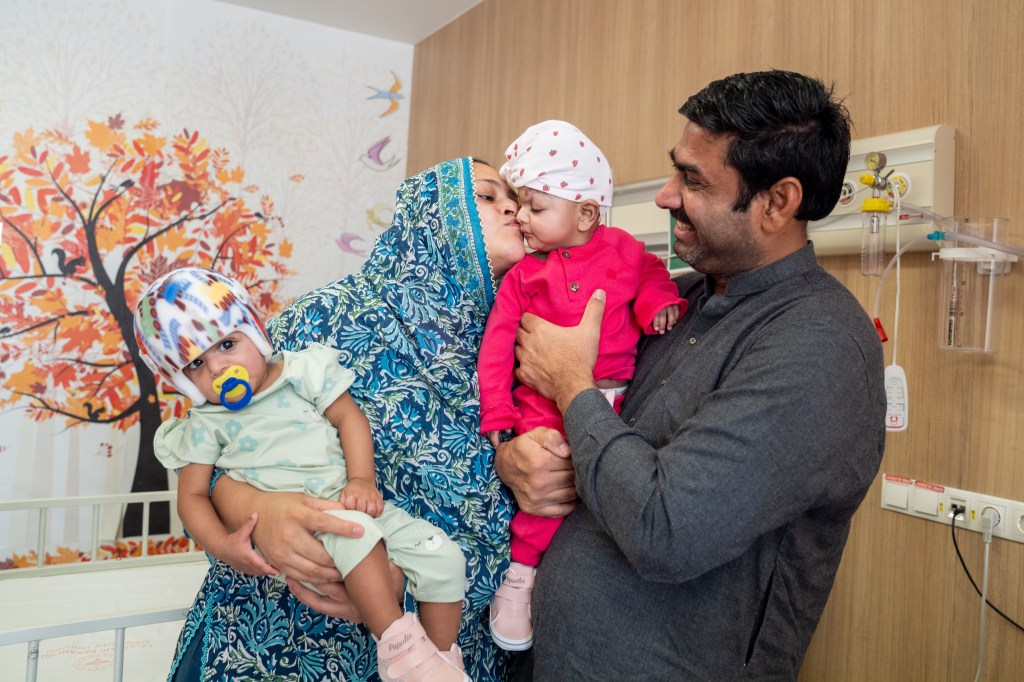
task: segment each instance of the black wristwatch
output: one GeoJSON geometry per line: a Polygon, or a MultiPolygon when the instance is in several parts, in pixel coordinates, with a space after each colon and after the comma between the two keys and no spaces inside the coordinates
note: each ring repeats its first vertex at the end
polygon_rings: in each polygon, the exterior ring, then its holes
{"type": "Polygon", "coordinates": [[[503,443],[511,441],[514,437],[514,433],[513,429],[505,429],[498,432],[498,438],[499,442],[503,443]]]}

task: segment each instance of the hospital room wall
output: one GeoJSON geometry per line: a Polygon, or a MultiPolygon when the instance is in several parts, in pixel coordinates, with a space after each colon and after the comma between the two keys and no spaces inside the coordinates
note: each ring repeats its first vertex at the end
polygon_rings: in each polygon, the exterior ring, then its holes
{"type": "MultiPolygon", "coordinates": [[[[683,121],[676,111],[685,98],[712,80],[734,72],[778,68],[801,71],[833,81],[850,109],[857,139],[943,123],[956,129],[955,213],[1009,217],[1011,241],[1024,245],[1024,192],[1022,186],[1024,74],[1021,42],[1024,8],[1017,0],[906,0],[902,2],[811,0],[633,0],[487,0],[415,46],[408,171],[463,152],[499,161],[506,145],[528,125],[550,117],[574,121],[606,151],[620,184],[664,176],[670,171],[665,152],[679,139],[683,121]]],[[[877,479],[856,517],[836,585],[805,661],[801,680],[901,680],[970,679],[978,654],[978,599],[956,560],[948,527],[881,510],[877,479]]],[[[937,349],[939,267],[925,254],[910,254],[903,261],[899,356],[910,381],[910,429],[889,436],[881,471],[1001,497],[1024,501],[1024,285],[1019,264],[1007,280],[997,314],[1001,324],[996,355],[955,354],[937,349]]],[[[996,540],[991,549],[990,600],[1019,621],[1024,615],[1024,545],[996,540]]],[[[1024,667],[1024,636],[990,612],[987,627],[985,679],[1015,679],[1024,667]]],[[[820,259],[870,310],[878,279],[861,276],[856,255],[820,259]]],[[[980,585],[982,559],[980,534],[963,533],[959,544],[980,585]]],[[[894,309],[891,281],[881,315],[891,325],[894,309]]]]}

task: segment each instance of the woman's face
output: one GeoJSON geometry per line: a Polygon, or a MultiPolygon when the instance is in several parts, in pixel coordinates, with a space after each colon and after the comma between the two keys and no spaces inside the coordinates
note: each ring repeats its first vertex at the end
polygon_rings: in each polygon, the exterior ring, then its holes
{"type": "Polygon", "coordinates": [[[515,192],[509,186],[498,174],[496,169],[481,163],[474,163],[474,183],[473,188],[484,238],[485,248],[490,259],[494,278],[500,278],[516,263],[526,255],[519,223],[516,218],[519,207],[515,192]]]}

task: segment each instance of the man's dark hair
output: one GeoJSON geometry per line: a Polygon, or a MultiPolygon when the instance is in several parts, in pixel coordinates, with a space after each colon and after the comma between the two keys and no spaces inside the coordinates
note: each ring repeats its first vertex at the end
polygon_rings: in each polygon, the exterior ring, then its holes
{"type": "Polygon", "coordinates": [[[732,209],[745,212],[754,197],[784,177],[791,176],[799,179],[803,188],[803,200],[796,216],[799,220],[818,220],[828,215],[837,203],[849,160],[850,132],[849,114],[842,101],[833,99],[834,86],[827,86],[819,80],[793,72],[774,70],[770,71],[737,74],[713,82],[687,100],[679,110],[689,121],[715,135],[733,136],[725,161],[737,170],[741,178],[739,197],[732,209]]]}

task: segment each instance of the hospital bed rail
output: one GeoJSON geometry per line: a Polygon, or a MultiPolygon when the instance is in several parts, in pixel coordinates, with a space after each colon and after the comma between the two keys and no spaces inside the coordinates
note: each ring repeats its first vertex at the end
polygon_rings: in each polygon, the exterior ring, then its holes
{"type": "Polygon", "coordinates": [[[0,514],[7,512],[37,512],[38,530],[35,549],[37,564],[33,567],[15,568],[0,570],[0,580],[18,577],[84,572],[132,566],[159,565],[183,561],[194,561],[203,556],[190,538],[187,552],[164,554],[149,554],[149,529],[150,505],[155,502],[171,502],[172,518],[178,523],[175,511],[176,491],[158,491],[156,492],[133,493],[57,498],[45,498],[5,501],[0,501],[0,514]],[[47,520],[50,509],[73,507],[91,507],[91,534],[85,561],[45,565],[47,520]],[[101,507],[124,504],[141,503],[143,507],[142,535],[140,539],[140,556],[103,559],[100,555],[101,543],[99,536],[101,507]],[[109,565],[110,561],[123,562],[117,566],[109,565]]]}
{"type": "MultiPolygon", "coordinates": [[[[177,571],[185,580],[172,574],[172,582],[183,582],[187,587],[171,595],[153,593],[151,602],[141,599],[132,604],[132,608],[115,613],[98,608],[87,614],[69,615],[57,613],[58,609],[4,608],[0,618],[0,646],[28,643],[25,680],[32,682],[37,678],[41,642],[49,639],[114,630],[113,681],[123,680],[126,628],[183,620],[194,598],[194,579],[203,569],[196,564],[207,565],[206,555],[189,540],[188,551],[160,554],[149,554],[149,535],[146,530],[141,537],[140,556],[104,559],[100,557],[99,518],[103,505],[143,504],[143,528],[148,529],[150,505],[154,502],[170,502],[173,511],[176,491],[155,492],[7,501],[0,502],[0,512],[36,511],[39,529],[36,543],[36,566],[0,570],[0,594],[8,594],[4,601],[13,601],[13,596],[44,590],[49,593],[64,580],[63,590],[77,575],[128,569],[177,571]],[[92,508],[92,531],[85,561],[45,565],[47,515],[52,508],[83,507],[92,508]]],[[[77,592],[102,591],[78,587],[77,592]]]]}

